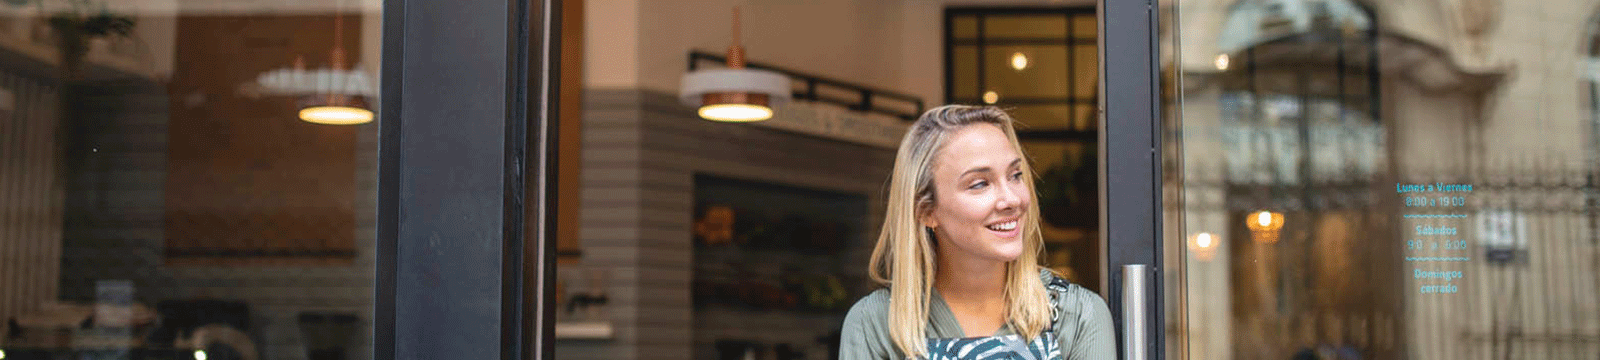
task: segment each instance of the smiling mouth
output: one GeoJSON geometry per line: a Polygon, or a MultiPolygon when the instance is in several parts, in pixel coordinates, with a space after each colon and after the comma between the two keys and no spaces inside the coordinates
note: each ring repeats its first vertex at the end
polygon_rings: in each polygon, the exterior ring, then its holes
{"type": "Polygon", "coordinates": [[[1016,219],[1011,221],[1004,222],[985,226],[990,230],[1003,232],[1006,231],[1010,231],[1016,229],[1018,222],[1016,219]]]}

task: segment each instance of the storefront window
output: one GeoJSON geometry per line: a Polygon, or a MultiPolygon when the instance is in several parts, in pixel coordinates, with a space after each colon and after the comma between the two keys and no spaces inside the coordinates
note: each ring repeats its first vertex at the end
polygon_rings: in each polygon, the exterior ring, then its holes
{"type": "Polygon", "coordinates": [[[1037,185],[1047,247],[1045,261],[1050,267],[1075,282],[1099,290],[1103,269],[1102,248],[1098,236],[1099,226],[1096,100],[1098,79],[1096,18],[1093,7],[1073,8],[950,8],[944,13],[948,34],[944,41],[947,67],[945,97],[949,103],[992,104],[1006,108],[1022,123],[1017,132],[1039,176],[1037,185]]]}
{"type": "Polygon", "coordinates": [[[1166,160],[1175,174],[1163,186],[1177,196],[1165,202],[1178,220],[1167,224],[1169,356],[1198,359],[1306,358],[1570,358],[1598,352],[1600,308],[1588,299],[1600,294],[1595,257],[1593,80],[1587,75],[1594,39],[1573,29],[1592,29],[1593,6],[1571,2],[1509,3],[1478,1],[1404,3],[1333,0],[1166,2],[1162,8],[1165,81],[1174,94],[1165,100],[1170,135],[1166,160]]]}
{"type": "Polygon", "coordinates": [[[380,2],[359,0],[254,4],[231,2],[151,2],[111,0],[23,1],[0,3],[0,229],[0,346],[5,359],[109,358],[232,359],[366,359],[372,356],[377,127],[380,2]]]}

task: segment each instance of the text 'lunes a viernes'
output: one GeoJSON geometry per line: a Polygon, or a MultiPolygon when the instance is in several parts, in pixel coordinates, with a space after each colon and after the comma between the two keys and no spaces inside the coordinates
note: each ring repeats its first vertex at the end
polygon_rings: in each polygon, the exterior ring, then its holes
{"type": "MultiPolygon", "coordinates": [[[[1465,277],[1462,271],[1427,269],[1423,267],[1453,267],[1451,263],[1470,260],[1463,251],[1469,249],[1465,241],[1448,237],[1460,235],[1455,224],[1437,222],[1465,218],[1465,215],[1452,213],[1436,214],[1404,214],[1401,218],[1414,219],[1421,223],[1414,223],[1412,235],[1418,239],[1406,241],[1406,260],[1414,264],[1411,277],[1417,284],[1418,292],[1422,294],[1451,294],[1460,292],[1455,280],[1465,277]]],[[[1471,193],[1473,188],[1471,184],[1436,183],[1396,183],[1396,193],[1403,195],[1403,204],[1407,207],[1432,207],[1441,208],[1466,206],[1465,194],[1442,194],[1447,193],[1471,193]],[[1436,193],[1443,197],[1423,197],[1421,193],[1436,193]]]]}

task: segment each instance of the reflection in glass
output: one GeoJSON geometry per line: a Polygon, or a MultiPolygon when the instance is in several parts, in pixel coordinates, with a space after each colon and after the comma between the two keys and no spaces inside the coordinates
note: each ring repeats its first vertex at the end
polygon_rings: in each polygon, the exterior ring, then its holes
{"type": "Polygon", "coordinates": [[[377,124],[334,127],[300,120],[301,100],[309,95],[359,95],[377,105],[371,79],[379,65],[380,2],[369,1],[267,3],[245,6],[224,3],[108,0],[24,1],[0,3],[0,230],[0,358],[319,359],[370,359],[370,315],[373,311],[373,249],[377,124]]]}
{"type": "Polygon", "coordinates": [[[1596,92],[1586,64],[1596,51],[1594,9],[1569,2],[1519,3],[1502,7],[1499,1],[1455,1],[1428,8],[1343,0],[1271,0],[1265,1],[1163,2],[1165,59],[1169,137],[1164,156],[1173,222],[1168,224],[1170,265],[1182,271],[1169,278],[1168,289],[1175,294],[1171,356],[1195,359],[1316,358],[1329,359],[1561,359],[1594,357],[1600,350],[1600,264],[1596,238],[1597,151],[1596,92]],[[1202,233],[1217,240],[1214,253],[1201,245],[1202,233]],[[1450,18],[1451,27],[1415,21],[1450,18]],[[1579,47],[1574,29],[1589,29],[1579,47]]]}

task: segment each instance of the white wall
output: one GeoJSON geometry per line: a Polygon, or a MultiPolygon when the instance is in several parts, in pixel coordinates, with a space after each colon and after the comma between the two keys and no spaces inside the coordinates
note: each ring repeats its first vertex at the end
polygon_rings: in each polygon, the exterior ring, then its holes
{"type": "Polygon", "coordinates": [[[634,88],[638,86],[639,58],[639,34],[640,0],[587,0],[584,5],[584,65],[584,88],[634,88]]]}
{"type": "Polygon", "coordinates": [[[942,100],[943,74],[942,32],[943,8],[955,6],[1093,6],[1094,0],[827,0],[803,1],[759,0],[589,0],[585,4],[585,88],[639,88],[675,94],[687,66],[686,57],[691,48],[724,54],[731,38],[731,9],[736,5],[742,6],[744,44],[749,60],[870,86],[920,96],[931,106],[942,100]]]}
{"type": "Polygon", "coordinates": [[[801,1],[771,0],[688,0],[684,1],[640,1],[639,84],[641,88],[676,93],[680,79],[687,66],[686,57],[691,48],[724,53],[731,39],[731,9],[736,5],[742,7],[744,43],[748,60],[753,62],[770,63],[795,70],[882,88],[896,88],[902,72],[896,69],[901,53],[899,40],[901,17],[900,0],[880,1],[836,0],[801,1]]]}

